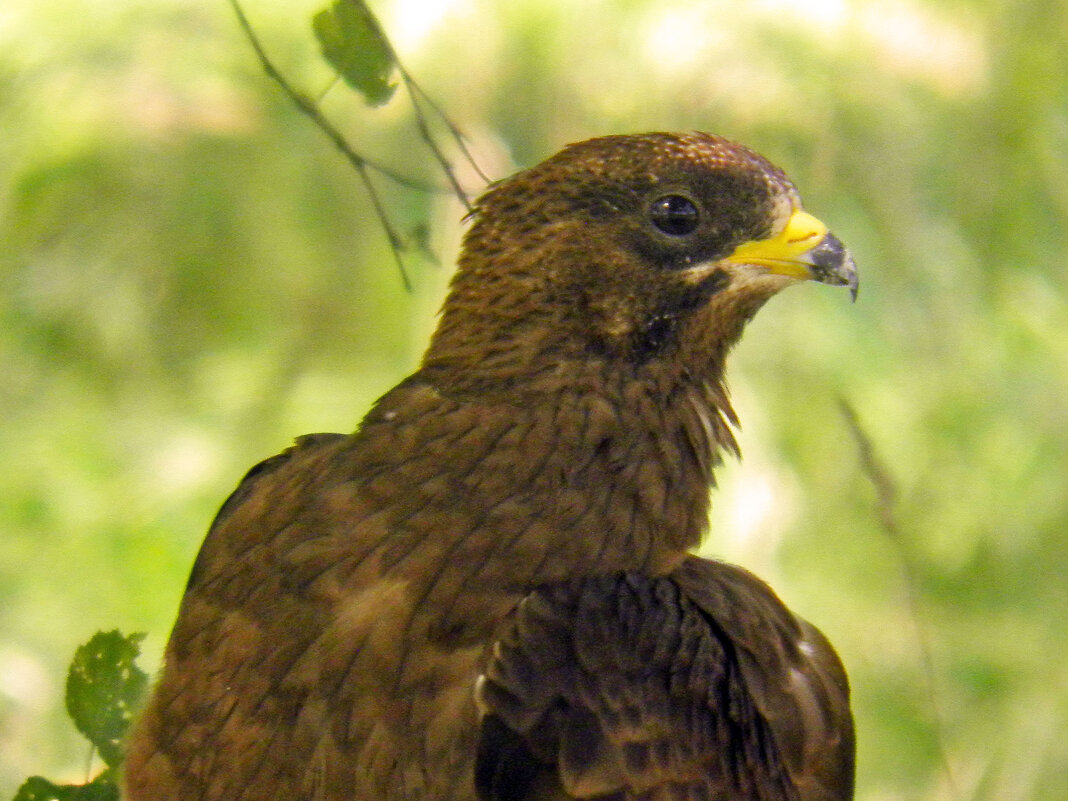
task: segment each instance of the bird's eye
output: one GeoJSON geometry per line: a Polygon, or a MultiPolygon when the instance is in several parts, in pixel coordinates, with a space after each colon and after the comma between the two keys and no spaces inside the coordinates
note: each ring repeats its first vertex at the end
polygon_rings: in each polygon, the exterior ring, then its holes
{"type": "Polygon", "coordinates": [[[654,201],[650,209],[650,218],[654,225],[662,232],[672,236],[683,236],[692,232],[697,228],[699,221],[699,212],[694,202],[684,196],[676,195],[667,195],[654,201]]]}

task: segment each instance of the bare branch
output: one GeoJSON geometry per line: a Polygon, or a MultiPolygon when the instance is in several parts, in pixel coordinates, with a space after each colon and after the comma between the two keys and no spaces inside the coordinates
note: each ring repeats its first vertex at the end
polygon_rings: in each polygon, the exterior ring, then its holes
{"type": "Polygon", "coordinates": [[[923,623],[921,595],[919,588],[919,569],[900,528],[896,513],[898,490],[890,472],[878,457],[871,439],[864,429],[854,408],[845,398],[838,398],[842,415],[857,445],[861,469],[872,484],[876,493],[876,508],[882,529],[894,546],[900,562],[906,602],[919,648],[927,698],[930,705],[938,744],[939,755],[949,794],[953,797],[957,795],[951,766],[943,712],[938,698],[936,673],[929,636],[923,623]]]}
{"type": "Polygon", "coordinates": [[[264,71],[282,90],[305,116],[324,132],[355,169],[371,200],[377,219],[385,232],[406,289],[411,292],[412,286],[401,255],[404,244],[388,217],[378,191],[371,180],[368,169],[375,169],[398,183],[420,189],[426,189],[413,181],[371,162],[356,152],[329,120],[325,118],[314,101],[294,88],[285,78],[269,58],[237,0],[230,0],[243,31],[253,48],[264,71]]]}
{"type": "Polygon", "coordinates": [[[385,34],[377,18],[363,0],[357,0],[365,13],[370,17],[377,28],[382,42],[388,49],[393,62],[396,66],[407,91],[416,117],[416,123],[420,136],[438,163],[455,195],[469,212],[473,210],[470,200],[456,178],[454,168],[434,138],[430,130],[428,117],[421,103],[425,103],[444,125],[460,149],[464,157],[482,179],[487,183],[491,181],[480,168],[467,146],[465,137],[444,111],[422,88],[405,67],[392,43],[385,34]]]}
{"type": "Polygon", "coordinates": [[[840,398],[839,403],[842,413],[857,445],[862,469],[871,482],[876,492],[876,507],[884,532],[896,543],[901,544],[901,534],[896,520],[895,509],[897,494],[896,487],[888,471],[876,456],[871,439],[863,429],[854,409],[845,398],[840,398]]]}
{"type": "MultiPolygon", "coordinates": [[[[472,212],[472,204],[456,178],[454,169],[430,132],[428,122],[417,97],[417,92],[422,95],[421,91],[404,68],[397,61],[398,67],[415,112],[416,122],[420,137],[428,147],[444,173],[454,193],[463,204],[468,212],[472,212]]],[[[424,98],[446,123],[451,133],[455,130],[447,119],[438,111],[436,106],[423,95],[424,98]]],[[[470,162],[474,164],[465,147],[463,151],[470,162]]],[[[457,141],[463,141],[459,136],[457,141]]]]}
{"type": "Polygon", "coordinates": [[[487,176],[475,160],[468,147],[466,138],[463,134],[442,109],[402,67],[401,74],[415,91],[422,97],[447,128],[460,149],[465,158],[481,179],[488,184],[492,182],[491,178],[487,176]]]}

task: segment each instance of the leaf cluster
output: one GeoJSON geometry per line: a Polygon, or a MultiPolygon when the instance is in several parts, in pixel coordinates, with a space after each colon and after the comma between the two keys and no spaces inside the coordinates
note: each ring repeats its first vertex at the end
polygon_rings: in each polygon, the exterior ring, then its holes
{"type": "Polygon", "coordinates": [[[70,665],[66,685],[66,706],[68,714],[78,731],[88,739],[95,754],[104,762],[105,769],[84,784],[58,784],[40,776],[29,777],[18,790],[12,801],[117,801],[119,794],[117,775],[124,753],[124,738],[135,713],[146,694],[149,682],[148,675],[136,665],[145,633],[125,635],[115,631],[96,633],[89,641],[78,648],[70,665]]]}

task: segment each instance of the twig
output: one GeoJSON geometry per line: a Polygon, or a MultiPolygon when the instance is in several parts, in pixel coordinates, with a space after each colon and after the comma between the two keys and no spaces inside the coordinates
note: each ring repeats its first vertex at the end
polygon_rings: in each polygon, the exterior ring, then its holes
{"type": "Polygon", "coordinates": [[[871,439],[863,429],[854,408],[843,398],[839,398],[841,411],[858,447],[859,456],[862,469],[873,485],[876,492],[876,508],[884,531],[896,544],[901,545],[901,534],[896,520],[895,509],[897,495],[896,486],[888,471],[876,456],[871,439]]]}
{"type": "Polygon", "coordinates": [[[93,766],[97,751],[96,745],[91,742],[86,759],[84,784],[88,784],[91,782],[93,773],[93,766]]]}
{"type": "Polygon", "coordinates": [[[476,172],[487,184],[491,182],[476,162],[466,144],[466,140],[462,133],[443,110],[422,88],[404,66],[393,44],[385,34],[377,18],[363,0],[358,0],[364,12],[369,16],[377,30],[380,40],[389,50],[389,54],[401,77],[412,104],[420,137],[425,143],[445,175],[456,197],[462,202],[469,213],[473,210],[470,200],[456,178],[454,168],[435,140],[429,128],[429,123],[421,105],[424,101],[445,126],[468,162],[476,172]]]}
{"type": "Polygon", "coordinates": [[[466,138],[450,118],[432,98],[406,71],[402,71],[402,75],[406,76],[410,85],[425,101],[448,129],[450,134],[456,142],[462,153],[479,177],[488,184],[492,182],[491,178],[481,169],[468,148],[466,138]]]}
{"type": "Polygon", "coordinates": [[[425,92],[405,67],[391,41],[385,35],[377,19],[362,0],[361,4],[378,29],[381,41],[389,48],[390,56],[396,66],[409,97],[416,119],[416,123],[420,136],[439,165],[457,198],[462,202],[469,213],[473,210],[470,200],[455,176],[455,170],[431,133],[428,120],[421,103],[425,102],[444,125],[460,149],[464,157],[477,173],[487,183],[491,182],[476,162],[466,144],[466,140],[462,133],[440,106],[425,92]]]}
{"type": "Polygon", "coordinates": [[[443,171],[454,193],[463,204],[468,213],[472,212],[472,205],[467,195],[458,182],[453,167],[431,134],[427,120],[417,97],[417,91],[445,122],[450,131],[460,144],[465,155],[481,176],[481,172],[462,143],[462,138],[450,122],[426,96],[396,58],[395,52],[394,58],[415,112],[416,122],[420,137],[427,146],[443,171]]]}
{"type": "Polygon", "coordinates": [[[242,28],[265,72],[284,92],[303,114],[310,118],[329,138],[355,169],[371,200],[374,211],[387,237],[406,290],[411,291],[412,286],[401,256],[403,241],[388,218],[380,196],[369,175],[368,168],[375,169],[401,184],[411,186],[415,182],[370,162],[352,149],[341,133],[323,115],[313,100],[293,88],[268,57],[237,0],[229,0],[242,28]]]}
{"type": "Polygon", "coordinates": [[[912,621],[919,647],[927,694],[934,721],[940,760],[950,796],[957,797],[952,768],[949,760],[943,713],[936,689],[937,682],[930,640],[922,621],[919,585],[919,570],[902,534],[895,511],[898,493],[895,483],[889,471],[876,454],[873,442],[862,426],[854,408],[845,398],[839,397],[841,413],[857,445],[861,469],[873,485],[876,493],[876,508],[883,531],[894,546],[900,561],[907,608],[912,621]]]}

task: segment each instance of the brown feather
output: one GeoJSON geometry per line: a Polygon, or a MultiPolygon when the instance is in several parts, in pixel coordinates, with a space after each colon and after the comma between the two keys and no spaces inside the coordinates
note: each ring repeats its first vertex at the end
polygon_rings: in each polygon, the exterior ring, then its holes
{"type": "Polygon", "coordinates": [[[822,801],[852,796],[852,741],[846,677],[832,649],[810,625],[794,617],[763,582],[738,567],[691,558],[673,573],[659,579],[628,573],[552,585],[527,595],[499,640],[477,691],[483,718],[477,770],[484,799],[540,798],[526,790],[518,777],[560,772],[559,798],[728,799],[822,801]]]}

